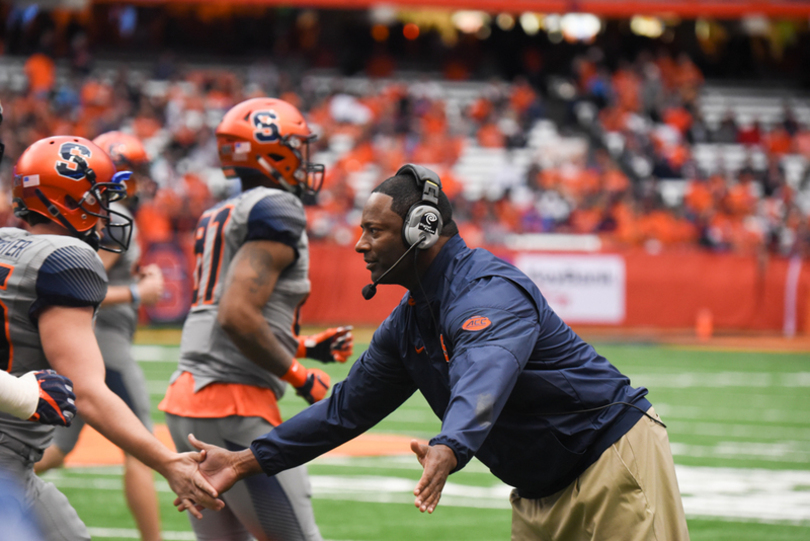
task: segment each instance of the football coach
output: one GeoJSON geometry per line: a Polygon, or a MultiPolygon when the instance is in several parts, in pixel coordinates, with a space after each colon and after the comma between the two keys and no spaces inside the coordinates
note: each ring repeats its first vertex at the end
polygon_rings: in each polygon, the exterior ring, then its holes
{"type": "Polygon", "coordinates": [[[251,448],[233,453],[189,438],[208,458],[199,466],[217,489],[224,491],[240,478],[261,473],[273,475],[311,460],[370,429],[419,390],[442,422],[441,432],[424,445],[412,440],[411,446],[424,471],[414,490],[416,507],[431,514],[436,509],[448,475],[463,468],[474,455],[501,480],[512,487],[512,540],[689,540],[688,532],[666,429],[646,397],[647,389],[631,387],[629,379],[571,330],[550,307],[534,283],[521,271],[483,249],[470,250],[459,235],[438,175],[423,166],[407,164],[373,191],[362,212],[362,235],[354,248],[363,256],[373,281],[362,292],[367,299],[373,297],[377,284],[397,284],[409,289],[399,304],[376,331],[367,351],[356,361],[345,380],[335,385],[331,395],[252,442],[251,448]]]}

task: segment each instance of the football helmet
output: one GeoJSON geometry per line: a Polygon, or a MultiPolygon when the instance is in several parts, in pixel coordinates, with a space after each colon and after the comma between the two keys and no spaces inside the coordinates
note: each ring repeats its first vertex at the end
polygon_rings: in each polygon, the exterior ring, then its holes
{"type": "Polygon", "coordinates": [[[306,196],[314,197],[322,186],[325,170],[324,164],[310,163],[310,143],[318,137],[311,132],[303,116],[297,108],[283,100],[271,98],[252,98],[236,105],[228,111],[216,129],[217,144],[222,168],[227,178],[260,175],[270,182],[262,182],[267,186],[286,190],[302,198],[306,196]]]}
{"type": "Polygon", "coordinates": [[[128,248],[132,230],[132,219],[109,208],[109,204],[126,196],[126,181],[131,174],[128,170],[118,172],[109,156],[99,147],[85,138],[70,136],[57,136],[39,140],[27,148],[20,157],[14,169],[12,192],[14,212],[17,217],[24,218],[32,212],[40,215],[64,227],[74,236],[85,241],[95,249],[102,248],[119,254],[128,248]],[[109,231],[111,238],[108,246],[100,246],[100,239],[97,229],[99,223],[109,231]]]}
{"type": "Polygon", "coordinates": [[[92,141],[109,155],[118,170],[128,169],[134,173],[126,183],[127,189],[127,196],[130,200],[136,196],[138,177],[148,177],[150,160],[147,152],[141,141],[135,136],[118,131],[111,131],[98,136],[92,141]]]}

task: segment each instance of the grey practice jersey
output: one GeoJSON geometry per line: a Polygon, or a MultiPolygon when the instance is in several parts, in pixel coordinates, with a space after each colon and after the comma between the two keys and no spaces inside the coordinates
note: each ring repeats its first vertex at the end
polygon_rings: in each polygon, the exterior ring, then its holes
{"type": "Polygon", "coordinates": [[[196,391],[213,382],[245,384],[270,388],[280,398],[286,384],[245,357],[233,343],[216,321],[225,276],[235,254],[244,243],[253,240],[271,240],[289,245],[296,251],[297,259],[281,275],[263,311],[265,317],[282,346],[293,356],[297,348],[297,341],[293,332],[297,308],[310,292],[308,242],[305,230],[306,218],[302,204],[295,196],[279,190],[259,187],[230,198],[205,212],[199,220],[196,231],[195,253],[197,260],[192,308],[185,322],[182,335],[180,364],[173,380],[183,371],[193,373],[196,391]]]}
{"type": "MultiPolygon", "coordinates": [[[[72,237],[51,235],[33,235],[17,228],[1,228],[0,233],[0,298],[5,331],[0,333],[0,368],[18,377],[32,370],[51,368],[43,352],[37,325],[37,317],[47,306],[97,307],[106,294],[107,281],[102,262],[96,253],[85,243],[72,237]]],[[[19,420],[6,414],[0,414],[0,431],[34,448],[43,449],[50,443],[53,427],[37,423],[19,420]]]]}
{"type": "MultiPolygon", "coordinates": [[[[141,255],[141,251],[138,242],[138,232],[133,220],[131,237],[128,250],[122,253],[107,273],[110,286],[128,286],[136,281],[133,275],[141,255]]],[[[99,308],[96,325],[102,328],[121,332],[130,337],[134,334],[136,328],[138,315],[137,310],[134,306],[128,303],[122,303],[99,308]]],[[[113,203],[110,208],[132,219],[132,213],[124,206],[118,203],[113,203]]],[[[105,231],[105,235],[110,234],[105,231]]]]}

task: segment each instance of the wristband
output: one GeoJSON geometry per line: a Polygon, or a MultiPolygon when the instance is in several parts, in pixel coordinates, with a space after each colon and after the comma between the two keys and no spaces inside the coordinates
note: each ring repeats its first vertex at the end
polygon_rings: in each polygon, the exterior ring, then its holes
{"type": "Polygon", "coordinates": [[[307,349],[306,342],[307,336],[297,336],[298,345],[295,357],[298,358],[305,358],[307,354],[307,349]]]}
{"type": "Polygon", "coordinates": [[[288,382],[296,388],[303,386],[307,381],[309,371],[295,359],[293,359],[290,367],[286,373],[280,378],[284,381],[288,382]]]}
{"type": "Polygon", "coordinates": [[[131,283],[129,287],[132,299],[131,303],[135,309],[140,306],[141,298],[138,288],[136,283],[131,283]]]}
{"type": "Polygon", "coordinates": [[[29,418],[36,412],[39,401],[39,385],[33,372],[30,372],[19,378],[11,375],[4,371],[0,371],[0,394],[3,398],[3,403],[0,410],[15,416],[16,417],[25,420],[29,418]]]}

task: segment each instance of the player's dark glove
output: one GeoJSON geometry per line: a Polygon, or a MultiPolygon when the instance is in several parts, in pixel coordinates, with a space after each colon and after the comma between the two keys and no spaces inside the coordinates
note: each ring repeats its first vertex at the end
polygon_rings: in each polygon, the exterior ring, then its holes
{"type": "Polygon", "coordinates": [[[353,352],[353,337],[351,331],[353,326],[343,326],[335,328],[330,328],[320,333],[308,336],[300,336],[298,339],[299,345],[296,356],[300,358],[304,357],[314,359],[324,363],[338,362],[343,363],[347,361],[351,356],[353,352]]]}
{"type": "Polygon", "coordinates": [[[313,404],[325,398],[328,392],[330,385],[330,377],[324,372],[318,369],[309,369],[307,372],[307,378],[305,384],[296,388],[296,394],[305,399],[309,404],[313,404]]]}
{"type": "Polygon", "coordinates": [[[58,374],[53,370],[48,369],[31,373],[36,378],[39,389],[39,400],[36,411],[28,420],[46,424],[64,426],[69,426],[76,413],[75,398],[72,381],[68,378],[58,374]]]}
{"type": "Polygon", "coordinates": [[[281,379],[293,385],[297,394],[303,398],[310,404],[312,404],[325,398],[330,386],[330,379],[329,375],[318,369],[307,369],[295,359],[293,359],[291,366],[281,379]]]}

